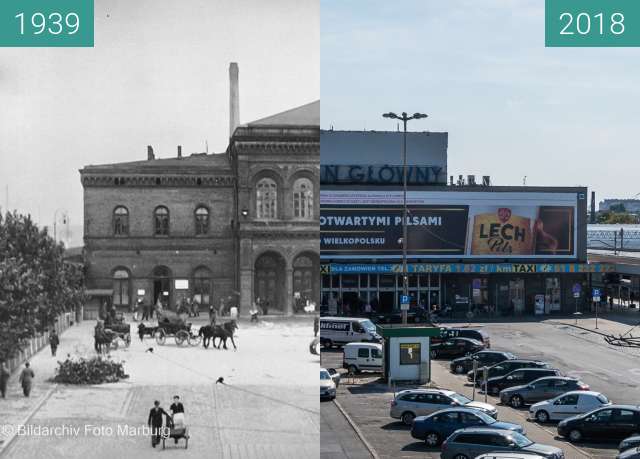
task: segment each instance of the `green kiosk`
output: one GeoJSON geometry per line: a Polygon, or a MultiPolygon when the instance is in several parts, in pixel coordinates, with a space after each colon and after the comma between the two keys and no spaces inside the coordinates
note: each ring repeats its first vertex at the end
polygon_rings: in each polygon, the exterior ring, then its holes
{"type": "Polygon", "coordinates": [[[402,382],[417,382],[421,384],[427,383],[431,380],[430,355],[430,337],[446,337],[446,329],[440,327],[391,324],[379,324],[376,329],[383,338],[383,379],[390,384],[402,382]]]}

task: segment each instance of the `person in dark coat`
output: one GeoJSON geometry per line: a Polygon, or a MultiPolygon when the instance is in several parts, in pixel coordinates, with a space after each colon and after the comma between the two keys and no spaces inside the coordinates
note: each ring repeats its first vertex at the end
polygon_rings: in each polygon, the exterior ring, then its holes
{"type": "Polygon", "coordinates": [[[8,381],[10,377],[10,371],[5,360],[1,360],[0,363],[0,396],[5,399],[7,387],[8,381]]]}
{"type": "Polygon", "coordinates": [[[26,361],[25,367],[22,371],[19,377],[19,381],[23,389],[23,393],[25,397],[29,397],[32,388],[33,380],[35,376],[34,372],[30,367],[30,363],[26,361]]]}
{"type": "Polygon", "coordinates": [[[154,407],[150,409],[148,420],[148,426],[151,427],[151,442],[153,447],[160,443],[165,418],[166,416],[167,421],[166,428],[170,427],[171,421],[171,416],[160,406],[160,402],[156,400],[154,403],[154,407]]]}
{"type": "Polygon", "coordinates": [[[314,318],[314,337],[317,337],[319,330],[319,316],[316,315],[314,318]]]}
{"type": "Polygon", "coordinates": [[[59,344],[59,338],[55,330],[51,330],[50,334],[49,335],[49,340],[51,351],[52,356],[56,357],[56,351],[59,344]]]}

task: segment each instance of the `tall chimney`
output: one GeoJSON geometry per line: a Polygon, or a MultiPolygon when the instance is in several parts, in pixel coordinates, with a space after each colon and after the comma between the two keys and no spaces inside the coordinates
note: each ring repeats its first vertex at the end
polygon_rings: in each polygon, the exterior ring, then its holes
{"type": "Polygon", "coordinates": [[[182,147],[183,146],[179,145],[177,147],[177,156],[178,158],[182,158],[182,147]]]}
{"type": "Polygon", "coordinates": [[[231,62],[229,67],[230,89],[230,115],[229,123],[230,132],[229,134],[231,138],[235,130],[239,124],[239,78],[238,80],[239,71],[237,63],[231,62]]]}
{"type": "Polygon", "coordinates": [[[155,158],[153,149],[154,148],[150,145],[147,146],[148,160],[154,160],[155,158]]]}
{"type": "Polygon", "coordinates": [[[590,223],[595,225],[596,221],[595,200],[595,191],[592,191],[591,196],[591,208],[590,223]]]}

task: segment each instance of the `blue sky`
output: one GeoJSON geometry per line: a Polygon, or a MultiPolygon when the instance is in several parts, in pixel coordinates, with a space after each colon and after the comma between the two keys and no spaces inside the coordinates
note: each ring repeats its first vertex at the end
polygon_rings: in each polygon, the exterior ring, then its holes
{"type": "Polygon", "coordinates": [[[585,186],[596,191],[598,200],[607,197],[632,197],[640,192],[638,148],[640,116],[640,51],[636,49],[544,48],[544,2],[540,0],[408,0],[393,2],[376,0],[358,1],[321,0],[321,120],[322,128],[395,130],[396,124],[379,116],[386,111],[425,112],[430,118],[414,122],[412,130],[449,131],[449,174],[491,175],[496,185],[521,185],[526,174],[528,185],[585,186]]]}

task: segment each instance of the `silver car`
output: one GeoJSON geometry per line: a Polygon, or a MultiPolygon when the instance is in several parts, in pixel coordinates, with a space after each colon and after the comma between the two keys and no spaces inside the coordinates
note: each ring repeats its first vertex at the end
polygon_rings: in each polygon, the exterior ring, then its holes
{"type": "Polygon", "coordinates": [[[564,459],[564,454],[562,450],[556,447],[535,443],[523,435],[516,432],[496,429],[478,428],[469,428],[455,431],[442,445],[441,459],[473,459],[483,454],[500,452],[517,453],[534,453],[547,459],[564,459]]]}
{"type": "Polygon", "coordinates": [[[477,409],[497,419],[497,409],[492,405],[472,400],[462,395],[452,391],[437,389],[411,389],[398,392],[391,403],[390,416],[396,419],[401,419],[404,424],[411,425],[416,416],[425,416],[443,409],[463,406],[467,408],[477,409]]]}

